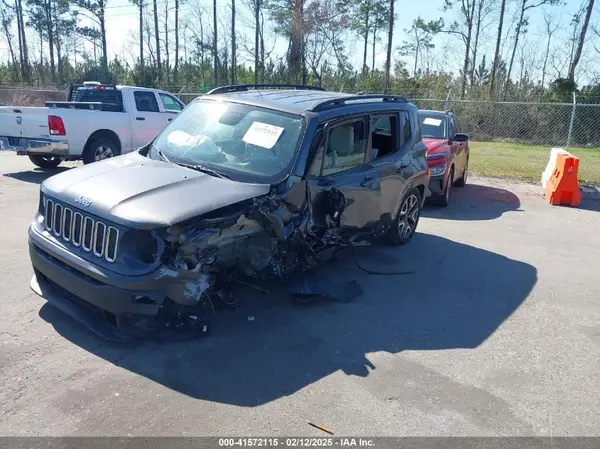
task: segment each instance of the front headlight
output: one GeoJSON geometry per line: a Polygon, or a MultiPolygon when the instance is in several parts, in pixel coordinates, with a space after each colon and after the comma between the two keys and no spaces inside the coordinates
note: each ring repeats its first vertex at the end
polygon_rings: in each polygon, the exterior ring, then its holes
{"type": "Polygon", "coordinates": [[[158,239],[151,231],[143,230],[131,229],[125,232],[121,240],[121,251],[123,259],[126,263],[135,265],[140,263],[150,265],[154,263],[158,259],[161,248],[162,249],[158,239]]]}
{"type": "Polygon", "coordinates": [[[443,165],[439,165],[432,167],[430,167],[430,176],[436,176],[441,175],[445,172],[446,166],[444,163],[443,165]]]}

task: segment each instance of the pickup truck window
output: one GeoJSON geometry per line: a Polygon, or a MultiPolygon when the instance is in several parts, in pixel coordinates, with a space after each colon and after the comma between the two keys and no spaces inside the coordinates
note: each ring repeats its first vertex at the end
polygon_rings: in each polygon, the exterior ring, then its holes
{"type": "Polygon", "coordinates": [[[137,111],[142,112],[159,112],[158,104],[154,92],[146,91],[137,91],[133,93],[137,111]]]}
{"type": "Polygon", "coordinates": [[[183,108],[179,102],[169,95],[160,93],[159,92],[159,96],[162,103],[163,107],[166,112],[171,112],[176,113],[180,112],[183,108]]]}
{"type": "Polygon", "coordinates": [[[170,162],[201,165],[235,177],[237,172],[244,178],[256,178],[260,179],[277,177],[292,161],[297,150],[299,139],[305,120],[299,116],[242,104],[204,100],[197,100],[185,108],[158,136],[153,143],[155,150],[150,156],[160,160],[156,150],[160,150],[170,162]]]}

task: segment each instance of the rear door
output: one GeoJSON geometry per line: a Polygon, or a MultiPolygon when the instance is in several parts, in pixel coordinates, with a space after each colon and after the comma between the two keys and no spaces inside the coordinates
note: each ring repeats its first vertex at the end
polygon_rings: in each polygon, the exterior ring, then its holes
{"type": "Polygon", "coordinates": [[[156,92],[147,90],[134,90],[133,93],[134,104],[133,116],[134,138],[135,148],[139,148],[145,145],[154,139],[159,132],[163,129],[166,123],[166,117],[160,110],[156,92]]]}
{"type": "Polygon", "coordinates": [[[368,164],[365,164],[366,153],[369,146],[369,130],[370,124],[368,116],[361,116],[330,124],[310,165],[308,179],[313,207],[314,224],[317,231],[326,232],[338,228],[341,236],[354,242],[369,242],[372,238],[372,230],[379,225],[380,217],[381,188],[378,171],[368,164]]]}

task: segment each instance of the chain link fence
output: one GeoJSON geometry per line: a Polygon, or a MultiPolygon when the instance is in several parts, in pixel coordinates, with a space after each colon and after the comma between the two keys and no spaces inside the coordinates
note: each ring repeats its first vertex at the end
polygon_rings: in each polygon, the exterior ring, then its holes
{"type": "Polygon", "coordinates": [[[548,161],[550,150],[553,146],[567,149],[580,159],[579,178],[583,183],[600,184],[600,111],[600,104],[554,103],[522,103],[454,100],[410,99],[421,109],[448,110],[455,114],[461,131],[469,135],[471,155],[470,160],[470,172],[491,176],[513,177],[538,182],[548,161]]]}
{"type": "MultiPolygon", "coordinates": [[[[470,172],[482,175],[517,178],[538,183],[545,168],[552,147],[563,147],[580,158],[579,178],[582,183],[600,185],[600,104],[564,103],[528,103],[412,98],[409,100],[421,109],[448,110],[456,115],[461,131],[470,136],[470,172]]],[[[0,87],[0,103],[28,106],[43,106],[45,100],[64,100],[65,90],[55,89],[8,88],[0,87]]],[[[171,92],[186,104],[206,92],[204,88],[194,93],[182,88],[171,92]]]]}

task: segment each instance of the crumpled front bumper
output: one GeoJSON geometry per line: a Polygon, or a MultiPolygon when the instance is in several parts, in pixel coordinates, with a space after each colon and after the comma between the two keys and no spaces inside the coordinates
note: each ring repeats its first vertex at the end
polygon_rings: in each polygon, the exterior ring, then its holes
{"type": "Polygon", "coordinates": [[[57,141],[39,138],[33,139],[17,137],[0,136],[0,151],[14,151],[20,155],[64,156],[68,156],[69,152],[69,146],[67,141],[57,141]]]}
{"type": "MultiPolygon", "coordinates": [[[[40,235],[32,226],[29,230],[29,252],[34,271],[30,286],[35,293],[103,338],[115,341],[125,341],[137,336],[140,332],[135,332],[126,325],[127,316],[144,317],[155,317],[165,297],[160,292],[122,288],[128,286],[117,276],[110,280],[111,283],[101,281],[96,277],[90,275],[94,271],[94,266],[72,254],[40,235]],[[151,298],[155,301],[151,304],[140,302],[140,298],[151,298]],[[89,270],[82,271],[84,264],[90,265],[89,270]]],[[[142,277],[136,277],[135,282],[138,286],[153,280],[153,273],[142,277]]]]}

